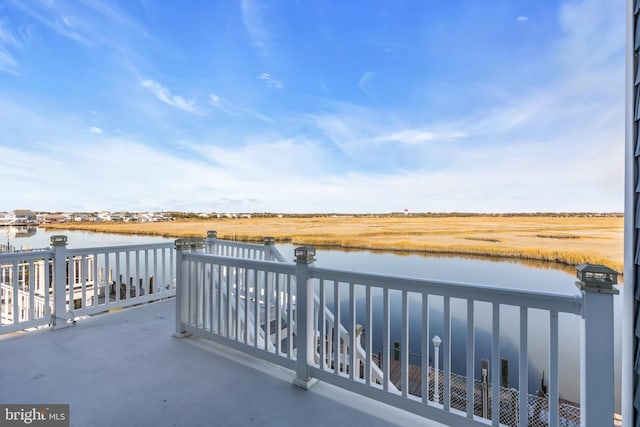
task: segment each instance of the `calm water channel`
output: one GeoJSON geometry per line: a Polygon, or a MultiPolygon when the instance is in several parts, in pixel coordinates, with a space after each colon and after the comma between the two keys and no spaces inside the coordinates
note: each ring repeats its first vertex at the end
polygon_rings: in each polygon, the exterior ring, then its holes
{"type": "MultiPolygon", "coordinates": [[[[578,295],[575,285],[574,269],[550,263],[523,263],[485,258],[474,258],[363,251],[347,251],[317,248],[316,265],[329,268],[456,282],[483,284],[508,288],[526,289],[563,294],[578,295]]],[[[20,230],[13,228],[0,228],[0,244],[9,243],[18,248],[37,248],[49,246],[50,235],[63,234],[68,236],[68,248],[167,242],[174,240],[160,237],[115,235],[73,231],[51,232],[40,229],[20,230]]],[[[560,361],[560,396],[573,402],[579,402],[579,320],[578,316],[560,315],[560,361]]],[[[537,310],[529,310],[529,385],[532,393],[539,389],[543,371],[548,373],[548,336],[549,324],[548,313],[537,310]]],[[[502,307],[501,312],[501,356],[509,360],[509,385],[517,387],[518,366],[519,320],[517,307],[502,307]]],[[[466,302],[453,299],[451,304],[452,322],[452,371],[465,375],[466,329],[466,302]]],[[[489,304],[476,303],[476,373],[480,371],[480,359],[491,359],[491,309],[489,304]]],[[[622,295],[615,297],[616,408],[619,413],[620,355],[620,342],[622,295]]],[[[430,301],[430,336],[442,335],[442,301],[432,297],[430,301]]],[[[419,329],[410,327],[410,353],[420,354],[419,329]]],[[[292,260],[294,246],[280,243],[277,247],[285,257],[292,260]]],[[[420,324],[419,309],[412,310],[410,301],[410,324],[420,324]]],[[[392,338],[399,335],[399,319],[392,319],[392,338]]],[[[373,338],[374,351],[381,347],[380,340],[374,333],[373,338]]],[[[380,330],[379,318],[372,326],[373,331],[380,330]]],[[[364,318],[364,313],[357,313],[358,318],[364,318]]],[[[418,364],[417,358],[410,361],[418,364]]]]}

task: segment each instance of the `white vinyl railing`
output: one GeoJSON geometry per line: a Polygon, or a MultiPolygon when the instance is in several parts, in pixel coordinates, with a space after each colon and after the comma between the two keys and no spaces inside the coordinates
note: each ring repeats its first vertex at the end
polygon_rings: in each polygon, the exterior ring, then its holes
{"type": "Polygon", "coordinates": [[[566,295],[353,272],[315,267],[313,247],[296,248],[295,263],[286,262],[268,237],[263,245],[222,241],[210,232],[207,239],[179,239],[174,243],[77,249],[67,249],[65,236],[52,236],[52,246],[46,250],[0,254],[0,334],[43,325],[62,326],[82,316],[176,296],[176,335],[196,334],[296,371],[296,384],[306,388],[321,380],[452,426],[578,426],[608,426],[613,424],[613,300],[616,288],[581,286],[580,294],[566,295]],[[580,409],[560,400],[559,346],[561,318],[573,317],[581,327],[573,333],[580,336],[580,409]],[[547,395],[538,398],[529,394],[530,344],[533,336],[541,333],[548,340],[547,395]],[[506,323],[517,330],[517,389],[501,388],[501,340],[507,340],[503,330],[506,323]],[[476,368],[479,330],[491,348],[487,375],[476,368]],[[462,336],[454,347],[453,321],[463,324],[462,336]],[[453,371],[453,359],[462,360],[463,372],[453,371]]]}
{"type": "Polygon", "coordinates": [[[181,239],[176,242],[177,254],[176,335],[196,334],[295,370],[297,375],[296,384],[306,388],[321,380],[452,426],[503,425],[559,426],[576,425],[576,409],[580,414],[582,426],[613,426],[613,294],[617,291],[585,290],[577,295],[564,295],[477,285],[405,278],[320,268],[313,265],[313,248],[296,248],[296,264],[286,263],[281,255],[270,257],[262,255],[269,246],[229,243],[211,237],[205,242],[201,239],[181,239]],[[581,409],[562,407],[559,392],[559,320],[561,316],[575,316],[581,324],[581,355],[581,409]],[[533,399],[528,390],[530,334],[541,332],[549,337],[548,390],[546,397],[533,399]],[[501,323],[514,322],[519,330],[518,391],[501,388],[501,323]],[[476,369],[476,320],[481,312],[490,319],[491,353],[486,397],[479,403],[478,379],[481,373],[476,369]],[[463,305],[466,333],[463,353],[454,356],[464,358],[466,371],[462,382],[452,370],[452,311],[463,305]],[[429,354],[434,354],[433,333],[438,328],[440,341],[435,370],[429,354]],[[420,353],[419,366],[409,363],[410,351],[420,353]],[[217,248],[215,253],[232,253],[228,256],[205,254],[202,247],[217,248]],[[242,259],[243,254],[258,254],[259,259],[242,259]],[[434,317],[440,316],[441,323],[429,329],[434,317]],[[397,336],[400,342],[397,350],[390,345],[397,336]],[[515,319],[503,315],[511,310],[517,313],[515,319]],[[227,244],[234,245],[233,253],[223,247],[227,244]],[[380,358],[373,343],[381,347],[380,358]],[[546,320],[539,322],[541,312],[546,320]]]}
{"type": "Polygon", "coordinates": [[[89,315],[175,296],[175,251],[173,243],[78,249],[66,249],[66,236],[52,236],[52,245],[48,250],[22,251],[0,254],[0,334],[45,325],[59,326],[74,321],[78,316],[89,315]]]}

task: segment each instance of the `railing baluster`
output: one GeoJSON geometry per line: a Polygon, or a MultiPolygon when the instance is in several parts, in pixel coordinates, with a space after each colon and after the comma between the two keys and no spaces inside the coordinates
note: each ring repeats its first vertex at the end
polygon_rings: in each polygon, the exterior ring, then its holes
{"type": "Polygon", "coordinates": [[[108,305],[111,298],[111,281],[109,275],[109,254],[106,252],[104,252],[104,284],[105,282],[104,289],[105,289],[104,294],[104,303],[108,305]]]}
{"type": "Polygon", "coordinates": [[[356,341],[357,337],[356,312],[355,283],[349,283],[349,296],[350,314],[349,359],[349,375],[350,379],[359,378],[359,368],[356,362],[356,341]]]}
{"type": "Polygon", "coordinates": [[[197,262],[189,260],[187,266],[188,264],[188,283],[187,287],[188,291],[187,299],[188,303],[188,312],[189,314],[187,318],[191,326],[196,326],[195,317],[196,316],[195,309],[195,301],[197,290],[198,285],[196,281],[196,271],[193,271],[197,268],[196,263],[197,262]]]}
{"type": "MultiPolygon", "coordinates": [[[[93,306],[96,307],[99,305],[99,290],[100,284],[99,286],[98,265],[98,253],[93,253],[93,287],[94,291],[93,302],[93,306]]],[[[46,281],[48,286],[50,282],[49,273],[49,268],[47,268],[45,273],[47,277],[46,281]]],[[[49,295],[49,289],[47,289],[47,295],[49,295]]]]}
{"type": "Polygon", "coordinates": [[[240,268],[236,268],[234,278],[235,276],[235,331],[236,329],[235,337],[236,341],[242,341],[241,315],[240,310],[241,301],[240,299],[241,285],[243,282],[243,269],[240,268]]]}
{"type": "Polygon", "coordinates": [[[428,294],[423,291],[422,296],[421,319],[422,319],[421,356],[421,396],[423,404],[427,404],[429,400],[429,323],[429,313],[428,294]]]}
{"type": "Polygon", "coordinates": [[[28,320],[35,320],[35,303],[34,299],[35,295],[35,276],[34,261],[30,260],[28,264],[29,280],[28,284],[29,300],[29,315],[28,320]]]}
{"type": "MultiPolygon", "coordinates": [[[[281,279],[281,274],[276,273],[275,280],[276,294],[275,305],[276,311],[275,315],[276,319],[276,326],[275,324],[276,332],[276,344],[275,348],[276,354],[281,355],[281,344],[282,336],[281,338],[282,328],[282,298],[281,279]]],[[[317,318],[316,320],[316,326],[313,330],[317,330],[317,318]]]]}
{"type": "Polygon", "coordinates": [[[158,281],[158,251],[157,249],[153,249],[153,276],[152,274],[153,282],[153,289],[150,282],[150,293],[156,293],[158,292],[158,288],[161,288],[161,284],[157,283],[158,281]]]}
{"type": "Polygon", "coordinates": [[[390,324],[389,289],[385,287],[383,290],[383,341],[382,345],[383,363],[383,391],[389,391],[390,375],[390,365],[389,361],[390,355],[389,349],[390,329],[390,324]]]}
{"type": "Polygon", "coordinates": [[[86,308],[87,304],[86,300],[87,282],[87,276],[88,260],[86,255],[81,255],[81,264],[82,268],[81,273],[82,274],[81,281],[81,308],[86,308]]]}
{"type": "Polygon", "coordinates": [[[444,332],[443,330],[444,337],[442,357],[443,357],[443,408],[446,412],[450,410],[451,398],[451,308],[450,306],[451,302],[449,296],[445,296],[443,301],[444,307],[443,306],[444,312],[443,311],[444,319],[444,332]]]}
{"type": "Polygon", "coordinates": [[[232,297],[233,281],[233,271],[234,271],[232,267],[225,266],[226,270],[226,289],[227,293],[226,304],[226,337],[231,339],[233,336],[233,312],[232,307],[233,301],[232,297]]]}
{"type": "Polygon", "coordinates": [[[217,314],[217,334],[224,335],[223,330],[223,316],[224,302],[223,281],[223,277],[222,272],[223,266],[219,264],[217,266],[217,301],[218,305],[217,314]]]}
{"type": "Polygon", "coordinates": [[[116,302],[120,302],[120,288],[121,284],[120,275],[120,251],[116,251],[115,254],[115,274],[114,279],[115,283],[114,288],[115,286],[116,302]]]}
{"type": "Polygon", "coordinates": [[[527,307],[520,307],[520,337],[519,360],[519,425],[521,426],[526,427],[528,419],[528,311],[527,307]]]}
{"type": "Polygon", "coordinates": [[[372,348],[373,321],[372,310],[372,297],[371,286],[366,286],[366,294],[365,298],[366,310],[366,316],[364,328],[366,328],[365,335],[365,382],[367,385],[371,385],[372,368],[372,357],[373,353],[372,348]]]}
{"type": "Polygon", "coordinates": [[[136,289],[136,296],[139,296],[138,297],[142,295],[142,288],[140,285],[140,250],[135,250],[135,266],[136,276],[135,280],[134,285],[136,289]]]}
{"type": "Polygon", "coordinates": [[[473,419],[474,415],[474,383],[475,375],[474,371],[475,363],[475,338],[474,315],[474,300],[471,299],[467,299],[467,332],[466,365],[466,383],[466,404],[467,418],[473,419]]]}
{"type": "MultiPolygon", "coordinates": [[[[201,290],[200,292],[198,304],[199,312],[198,319],[200,327],[204,329],[206,326],[206,301],[207,303],[206,292],[207,287],[206,284],[206,275],[205,266],[206,266],[204,262],[200,262],[199,264],[198,275],[199,273],[198,282],[201,290]]],[[[150,285],[150,294],[152,294],[151,283],[150,285]]]]}
{"type": "Polygon", "coordinates": [[[293,322],[293,318],[292,301],[293,293],[291,284],[292,274],[287,274],[287,331],[287,356],[290,360],[293,355],[293,328],[292,326],[293,322]]]}
{"type": "Polygon", "coordinates": [[[327,365],[327,352],[326,352],[329,339],[327,332],[327,325],[326,314],[325,310],[326,304],[325,281],[321,279],[319,282],[319,306],[320,328],[320,369],[326,369],[327,365]]]}
{"type": "Polygon", "coordinates": [[[493,303],[492,326],[492,346],[491,377],[492,391],[491,396],[492,426],[499,426],[500,410],[500,402],[499,398],[500,386],[500,338],[499,334],[500,318],[500,305],[496,303],[493,303]]]}
{"type": "Polygon", "coordinates": [[[339,374],[340,372],[340,356],[341,352],[340,345],[340,334],[341,316],[340,303],[339,282],[334,280],[334,324],[333,328],[334,350],[334,373],[339,374]]]}
{"type": "MultiPolygon", "coordinates": [[[[44,316],[48,319],[51,315],[51,309],[50,311],[51,300],[50,289],[51,291],[50,282],[51,278],[50,277],[50,271],[49,266],[51,262],[51,258],[49,257],[44,259],[44,301],[45,305],[44,312],[44,316]]],[[[94,284],[94,295],[95,293],[95,286],[94,284]]]]}
{"type": "Polygon", "coordinates": [[[67,311],[71,312],[75,309],[74,304],[74,287],[75,267],[74,256],[70,255],[67,260],[68,266],[68,271],[66,280],[68,285],[68,300],[67,298],[68,304],[67,311]]]}
{"type": "Polygon", "coordinates": [[[175,255],[175,251],[173,249],[169,249],[169,254],[170,260],[169,264],[170,276],[170,280],[172,284],[176,278],[174,267],[175,263],[174,259],[175,255]]]}
{"type": "MultiPolygon", "coordinates": [[[[159,290],[161,293],[165,293],[167,291],[166,287],[167,283],[166,276],[167,268],[166,264],[167,260],[166,248],[162,248],[161,252],[162,266],[162,281],[158,284],[159,290]]],[[[212,293],[214,291],[214,287],[212,285],[211,289],[212,293]]]]}
{"type": "Polygon", "coordinates": [[[558,427],[559,391],[558,351],[559,342],[558,339],[558,312],[552,310],[550,313],[550,338],[549,361],[549,427],[558,427]]]}
{"type": "Polygon", "coordinates": [[[255,282],[256,270],[254,269],[252,270],[247,270],[247,275],[245,284],[244,289],[244,335],[245,333],[244,341],[246,344],[250,344],[250,328],[249,324],[250,302],[250,278],[252,277],[255,282]]]}
{"type": "Polygon", "coordinates": [[[261,271],[256,274],[256,280],[254,288],[254,342],[254,346],[258,349],[259,326],[260,322],[259,299],[259,290],[261,286],[261,280],[259,280],[259,276],[264,277],[261,271]]]}
{"type": "MultiPolygon", "coordinates": [[[[131,298],[131,264],[130,266],[131,258],[131,253],[128,249],[125,252],[125,289],[126,297],[127,299],[131,298]]],[[[139,296],[136,292],[135,297],[139,296]]]]}
{"type": "Polygon", "coordinates": [[[265,272],[265,280],[266,278],[265,287],[264,301],[265,317],[265,326],[264,330],[265,340],[265,345],[264,347],[265,351],[269,351],[269,346],[271,330],[270,324],[271,318],[270,312],[271,306],[270,302],[271,294],[271,288],[272,278],[273,273],[269,272],[265,272]]]}
{"type": "Polygon", "coordinates": [[[19,262],[15,261],[12,266],[12,277],[13,281],[12,286],[13,290],[12,293],[13,310],[12,308],[13,323],[15,324],[19,323],[20,319],[19,320],[20,315],[19,308],[19,278],[18,263],[19,262]]]}
{"type": "Polygon", "coordinates": [[[409,393],[408,392],[409,385],[408,378],[409,348],[408,344],[409,340],[409,317],[408,296],[408,292],[402,289],[401,325],[401,330],[400,343],[401,347],[400,351],[401,361],[401,391],[403,397],[407,397],[409,393]]]}
{"type": "MultiPolygon", "coordinates": [[[[209,280],[208,283],[209,295],[208,310],[207,315],[209,328],[208,329],[209,332],[214,333],[214,321],[216,302],[215,275],[214,277],[215,271],[213,263],[207,263],[207,271],[209,280]]],[[[163,278],[164,276],[164,267],[163,269],[163,278]]],[[[164,277],[162,282],[164,284],[164,277]]]]}
{"type": "Polygon", "coordinates": [[[144,294],[145,296],[149,294],[150,289],[149,282],[150,277],[149,274],[149,250],[145,248],[144,253],[144,278],[143,282],[144,290],[144,294]]]}

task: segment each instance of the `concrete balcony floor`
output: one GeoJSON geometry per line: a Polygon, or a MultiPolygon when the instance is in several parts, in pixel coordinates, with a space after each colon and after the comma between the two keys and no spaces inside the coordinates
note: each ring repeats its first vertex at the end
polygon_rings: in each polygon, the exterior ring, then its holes
{"type": "Polygon", "coordinates": [[[71,426],[368,426],[442,426],[423,418],[324,383],[320,383],[308,392],[293,385],[294,373],[288,370],[198,338],[179,339],[172,337],[175,323],[175,303],[172,299],[79,320],[74,326],[53,330],[45,329],[0,337],[0,403],[7,404],[69,403],[71,426]]]}

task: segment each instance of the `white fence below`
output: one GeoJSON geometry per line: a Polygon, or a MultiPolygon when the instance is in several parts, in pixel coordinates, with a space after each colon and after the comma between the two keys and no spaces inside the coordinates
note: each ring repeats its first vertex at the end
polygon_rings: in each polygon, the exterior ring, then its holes
{"type": "Polygon", "coordinates": [[[48,250],[22,251],[0,254],[0,335],[28,328],[46,325],[58,326],[74,320],[79,316],[89,315],[124,307],[175,296],[175,249],[173,243],[78,249],[66,249],[66,236],[52,236],[52,245],[48,250]]]}

